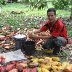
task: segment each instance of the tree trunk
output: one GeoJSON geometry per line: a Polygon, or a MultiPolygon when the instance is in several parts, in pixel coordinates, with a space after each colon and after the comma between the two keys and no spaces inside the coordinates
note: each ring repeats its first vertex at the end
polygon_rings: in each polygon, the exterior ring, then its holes
{"type": "Polygon", "coordinates": [[[72,21],[72,6],[71,9],[71,13],[70,18],[72,21]]]}
{"type": "Polygon", "coordinates": [[[72,0],[71,1],[71,13],[70,18],[72,21],[72,0]]]}
{"type": "Polygon", "coordinates": [[[11,3],[12,3],[12,0],[9,0],[6,2],[11,3]]]}
{"type": "Polygon", "coordinates": [[[17,2],[19,0],[8,0],[8,3],[17,2]]]}
{"type": "Polygon", "coordinates": [[[13,2],[17,2],[19,0],[12,0],[13,2]]]}

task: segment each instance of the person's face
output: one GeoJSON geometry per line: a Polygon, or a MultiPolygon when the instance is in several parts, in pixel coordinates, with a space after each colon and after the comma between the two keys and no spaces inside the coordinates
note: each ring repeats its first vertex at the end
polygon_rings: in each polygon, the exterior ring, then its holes
{"type": "Polygon", "coordinates": [[[54,12],[48,12],[47,16],[48,16],[49,21],[52,22],[56,20],[56,14],[55,16],[54,12]]]}

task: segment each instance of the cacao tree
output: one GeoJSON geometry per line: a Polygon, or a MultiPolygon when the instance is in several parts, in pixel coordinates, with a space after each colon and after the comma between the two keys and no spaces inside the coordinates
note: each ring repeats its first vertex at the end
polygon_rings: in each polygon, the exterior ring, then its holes
{"type": "Polygon", "coordinates": [[[70,18],[72,21],[72,0],[70,1],[71,7],[71,13],[70,18]]]}
{"type": "Polygon", "coordinates": [[[22,0],[23,2],[31,6],[31,7],[41,9],[45,7],[46,5],[47,7],[47,0],[22,0]]]}
{"type": "Polygon", "coordinates": [[[53,4],[56,9],[68,9],[69,8],[69,4],[70,0],[53,0],[52,4],[53,4]]]}
{"type": "Polygon", "coordinates": [[[6,3],[6,1],[4,0],[0,0],[0,6],[3,5],[7,4],[6,3]]]}

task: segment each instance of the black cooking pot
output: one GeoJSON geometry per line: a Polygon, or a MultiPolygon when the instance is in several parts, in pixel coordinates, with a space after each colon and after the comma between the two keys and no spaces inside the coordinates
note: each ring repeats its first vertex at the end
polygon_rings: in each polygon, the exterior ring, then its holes
{"type": "Polygon", "coordinates": [[[25,51],[25,54],[30,55],[34,54],[35,52],[35,42],[33,41],[25,41],[23,50],[25,51]]]}

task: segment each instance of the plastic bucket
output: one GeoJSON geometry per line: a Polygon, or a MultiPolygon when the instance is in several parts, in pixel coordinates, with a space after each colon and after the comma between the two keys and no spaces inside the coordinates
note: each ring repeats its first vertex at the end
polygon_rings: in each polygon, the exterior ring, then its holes
{"type": "Polygon", "coordinates": [[[24,45],[24,48],[25,54],[30,55],[34,54],[35,52],[35,42],[33,41],[26,41],[24,45]]]}

